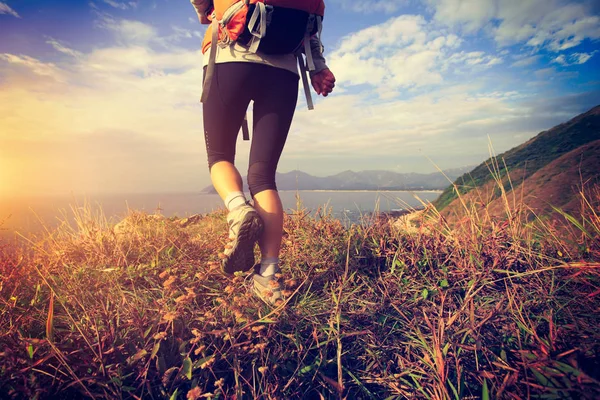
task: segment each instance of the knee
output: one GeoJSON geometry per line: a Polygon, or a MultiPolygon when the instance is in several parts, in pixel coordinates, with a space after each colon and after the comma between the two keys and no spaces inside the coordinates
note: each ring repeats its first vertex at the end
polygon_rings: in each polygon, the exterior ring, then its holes
{"type": "Polygon", "coordinates": [[[265,190],[277,190],[275,179],[276,170],[266,162],[256,162],[249,166],[248,175],[248,185],[250,193],[253,198],[258,193],[265,190]]]}

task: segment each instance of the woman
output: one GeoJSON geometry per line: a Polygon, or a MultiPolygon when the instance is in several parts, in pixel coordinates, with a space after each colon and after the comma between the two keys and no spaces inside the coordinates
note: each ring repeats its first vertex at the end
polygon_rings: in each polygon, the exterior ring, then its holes
{"type": "MultiPolygon", "coordinates": [[[[212,183],[228,209],[229,237],[231,241],[221,255],[224,272],[247,271],[254,267],[253,279],[255,292],[264,301],[274,305],[281,296],[281,287],[274,276],[280,271],[279,255],[283,229],[283,209],[275,181],[276,168],[288,134],[297,102],[299,76],[296,56],[292,54],[271,55],[250,51],[239,43],[235,42],[225,47],[217,46],[214,70],[210,91],[203,102],[203,115],[206,147],[212,183]],[[243,122],[250,100],[254,100],[253,113],[253,129],[248,172],[248,184],[253,206],[249,204],[244,195],[241,175],[234,165],[236,139],[243,122]],[[254,244],[258,241],[262,259],[259,264],[254,264],[254,244]]],[[[310,40],[310,49],[315,67],[310,73],[312,86],[319,95],[327,96],[335,87],[335,78],[323,59],[321,40],[315,35],[310,40]]],[[[202,24],[211,23],[207,15],[212,10],[212,0],[191,0],[202,24]]],[[[204,58],[205,74],[208,60],[207,53],[204,58]]]]}

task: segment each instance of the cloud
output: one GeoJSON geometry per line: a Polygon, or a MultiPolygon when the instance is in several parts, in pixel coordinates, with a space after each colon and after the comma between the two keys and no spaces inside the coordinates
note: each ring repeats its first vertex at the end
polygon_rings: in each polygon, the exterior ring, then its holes
{"type": "MultiPolygon", "coordinates": [[[[1,150],[10,155],[10,164],[0,156],[0,169],[5,174],[9,167],[13,190],[44,192],[78,190],[121,192],[168,190],[195,190],[209,184],[204,146],[201,104],[202,56],[199,51],[182,48],[178,44],[197,36],[199,32],[175,26],[163,37],[153,25],[133,20],[119,19],[96,10],[98,18],[96,26],[115,36],[115,43],[83,50],[53,38],[46,38],[48,49],[54,53],[48,57],[3,53],[0,57],[0,124],[1,150]]],[[[346,169],[394,168],[400,162],[409,166],[402,172],[433,170],[425,155],[447,167],[483,161],[487,156],[487,134],[491,136],[499,153],[547,128],[583,110],[567,109],[557,101],[548,107],[537,107],[540,96],[528,87],[521,91],[520,83],[529,78],[494,66],[509,61],[518,66],[535,65],[537,55],[515,60],[509,52],[490,53],[464,44],[463,39],[449,29],[416,15],[403,15],[342,37],[327,58],[340,84],[328,99],[316,99],[316,110],[308,112],[300,103],[280,165],[280,172],[299,168],[318,175],[324,175],[346,169]]],[[[548,67],[531,74],[547,82],[569,76],[548,67]]],[[[249,143],[239,141],[236,163],[243,172],[248,160],[249,143]]],[[[594,54],[579,52],[563,59],[567,62],[579,62],[594,54]]]]}
{"type": "Polygon", "coordinates": [[[204,35],[199,31],[186,29],[178,26],[171,26],[172,33],[164,37],[156,38],[156,42],[165,47],[168,47],[179,43],[183,40],[188,39],[202,39],[204,35]]]}
{"type": "Polygon", "coordinates": [[[344,37],[336,48],[328,57],[331,65],[342,87],[364,84],[392,89],[397,88],[416,88],[437,85],[445,82],[447,75],[467,73],[497,65],[502,62],[502,58],[482,52],[456,52],[462,42],[458,36],[437,30],[421,16],[411,15],[403,15],[344,37]]]}
{"type": "Polygon", "coordinates": [[[343,8],[354,12],[370,14],[371,13],[382,13],[390,14],[395,12],[409,3],[409,0],[370,0],[364,1],[342,0],[335,0],[336,3],[340,4],[343,8]]]}
{"type": "Polygon", "coordinates": [[[114,33],[117,39],[123,43],[131,43],[146,44],[158,36],[155,28],[148,24],[136,20],[120,19],[116,19],[109,15],[100,13],[96,24],[97,26],[110,31],[114,33]]]}
{"type": "Polygon", "coordinates": [[[82,56],[82,53],[79,52],[70,48],[69,48],[60,42],[52,38],[49,38],[46,42],[46,43],[51,45],[53,48],[61,53],[77,58],[82,56]]]}
{"type": "Polygon", "coordinates": [[[530,97],[515,91],[505,92],[501,91],[487,92],[475,85],[456,85],[443,90],[418,96],[409,100],[395,99],[375,102],[366,95],[338,95],[317,104],[314,111],[298,110],[286,146],[280,169],[284,171],[298,168],[320,176],[346,169],[391,169],[400,160],[408,166],[401,172],[416,171],[434,171],[433,167],[426,157],[447,167],[481,162],[488,157],[488,134],[497,153],[503,152],[549,128],[587,110],[600,102],[600,91],[559,97],[530,97]]]}
{"type": "Polygon", "coordinates": [[[63,75],[59,68],[53,63],[47,63],[26,55],[16,55],[8,53],[0,53],[0,60],[4,60],[8,64],[25,70],[41,77],[47,77],[57,81],[64,81],[63,75]]]}
{"type": "Polygon", "coordinates": [[[435,9],[435,14],[434,18],[439,22],[455,26],[460,25],[466,33],[471,33],[480,29],[490,22],[496,12],[496,7],[495,0],[427,0],[426,2],[435,9]]]}
{"type": "Polygon", "coordinates": [[[455,64],[463,64],[469,66],[491,67],[491,66],[499,64],[503,62],[502,58],[500,57],[489,55],[481,51],[477,51],[467,52],[462,51],[451,54],[448,58],[443,61],[444,69],[448,69],[450,65],[455,64]]]}
{"type": "Polygon", "coordinates": [[[11,15],[17,18],[21,18],[19,14],[10,7],[10,6],[3,2],[0,2],[0,14],[6,14],[11,15]]]}
{"type": "Polygon", "coordinates": [[[591,58],[592,58],[597,51],[593,51],[592,53],[573,53],[569,55],[562,54],[553,59],[552,62],[559,64],[563,66],[568,66],[584,64],[586,62],[591,58]]]}
{"type": "MultiPolygon", "coordinates": [[[[10,169],[11,191],[16,192],[67,192],[71,190],[110,191],[196,190],[210,183],[206,168],[200,97],[202,86],[202,56],[199,50],[188,50],[173,46],[166,48],[142,45],[138,34],[130,34],[129,26],[142,26],[124,21],[113,20],[109,30],[122,39],[115,45],[80,52],[53,38],[47,39],[48,47],[54,51],[51,62],[25,55],[0,53],[0,73],[5,79],[0,80],[0,139],[3,155],[1,168],[10,169]],[[5,152],[10,155],[11,161],[6,161],[5,152]]],[[[141,32],[154,32],[153,28],[146,24],[141,32]]],[[[153,37],[147,34],[142,41],[153,37]]]]}
{"type": "Polygon", "coordinates": [[[436,158],[448,153],[463,154],[474,151],[479,154],[486,148],[486,135],[490,133],[497,141],[498,148],[506,149],[513,143],[515,134],[534,134],[531,130],[520,129],[519,124],[530,116],[529,110],[514,105],[521,98],[518,92],[479,92],[478,87],[460,85],[435,93],[422,95],[406,100],[395,99],[384,101],[367,100],[361,95],[342,95],[318,104],[314,112],[299,110],[294,123],[295,129],[291,132],[285,156],[293,160],[300,160],[307,157],[314,158],[342,157],[353,160],[366,154],[383,158],[401,158],[418,154],[427,155],[436,158]]]}
{"type": "Polygon", "coordinates": [[[543,68],[534,71],[534,76],[538,79],[542,81],[546,84],[551,81],[557,81],[569,79],[578,77],[579,75],[578,71],[566,71],[558,72],[555,68],[551,67],[543,68]]]}
{"type": "Polygon", "coordinates": [[[128,9],[137,7],[137,3],[135,2],[120,2],[112,0],[102,0],[104,3],[110,5],[111,7],[123,10],[127,10],[128,9]]]}
{"type": "Polygon", "coordinates": [[[146,46],[154,44],[167,48],[172,46],[186,39],[199,38],[203,38],[203,32],[184,28],[175,25],[171,26],[171,34],[160,36],[156,28],[149,24],[140,21],[127,19],[120,19],[116,18],[110,14],[95,10],[97,17],[95,24],[98,27],[112,32],[115,38],[120,44],[127,45],[135,45],[146,46]]]}
{"type": "Polygon", "coordinates": [[[551,67],[549,67],[545,68],[539,69],[535,71],[535,76],[539,79],[541,79],[548,78],[556,73],[556,71],[555,69],[551,67]]]}
{"type": "MultiPolygon", "coordinates": [[[[47,43],[62,59],[53,64],[20,56],[29,69],[43,71],[45,67],[65,78],[61,83],[44,74],[47,84],[10,79],[0,83],[0,139],[11,156],[11,190],[25,192],[52,192],[85,191],[130,192],[165,190],[195,190],[209,184],[203,138],[201,107],[198,101],[201,92],[202,58],[201,53],[178,48],[162,48],[125,44],[80,52],[52,39],[47,43]]],[[[320,175],[351,168],[369,168],[377,163],[378,168],[393,168],[400,159],[413,164],[406,172],[432,169],[424,155],[453,166],[451,158],[460,157],[460,163],[481,161],[487,148],[483,134],[491,132],[498,137],[498,148],[508,147],[514,133],[527,135],[531,131],[496,127],[499,121],[519,120],[523,111],[511,104],[518,95],[508,92],[481,93],[481,87],[476,84],[447,86],[434,92],[401,100],[393,96],[382,101],[377,92],[384,87],[375,82],[359,94],[337,93],[323,101],[319,100],[314,111],[307,111],[300,104],[279,170],[284,171],[299,167],[320,175]]],[[[403,64],[398,68],[408,68],[409,63],[427,64],[430,56],[437,59],[438,51],[457,47],[458,38],[440,37],[423,31],[419,24],[409,20],[394,29],[411,50],[406,56],[415,60],[403,64]]],[[[475,66],[491,62],[484,52],[463,52],[455,63],[466,66],[469,59],[475,66]]],[[[346,53],[366,47],[373,61],[380,60],[359,37],[343,43],[346,53]]],[[[237,164],[243,171],[248,160],[249,143],[239,142],[237,164]]],[[[393,71],[390,65],[384,63],[384,76],[401,80],[402,73],[393,71]]],[[[8,63],[14,74],[23,72],[24,64],[8,63]]],[[[385,51],[391,46],[382,40],[373,44],[385,51]]]]}
{"type": "Polygon", "coordinates": [[[455,28],[461,29],[468,33],[474,33],[484,28],[500,46],[507,46],[518,43],[522,43],[535,48],[545,48],[554,52],[558,52],[577,46],[586,39],[596,40],[600,38],[600,17],[594,13],[593,9],[588,2],[577,2],[565,0],[425,0],[434,11],[434,18],[438,23],[455,28]]]}
{"type": "Polygon", "coordinates": [[[530,56],[518,59],[518,60],[511,64],[511,67],[524,67],[529,66],[537,62],[541,57],[540,55],[532,55],[534,56],[530,56]]]}

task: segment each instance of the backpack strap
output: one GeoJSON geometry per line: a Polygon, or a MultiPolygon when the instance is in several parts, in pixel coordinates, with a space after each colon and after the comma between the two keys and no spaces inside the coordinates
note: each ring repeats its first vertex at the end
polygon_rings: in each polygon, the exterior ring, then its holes
{"type": "Polygon", "coordinates": [[[219,27],[217,19],[215,14],[213,11],[211,27],[212,31],[212,39],[208,63],[202,92],[201,101],[203,104],[207,100],[214,74],[215,65],[216,61],[216,56],[218,37],[219,27]]]}
{"type": "Polygon", "coordinates": [[[297,58],[300,69],[300,73],[302,80],[306,98],[307,105],[309,110],[313,110],[314,108],[307,77],[308,73],[306,66],[302,57],[301,53],[297,53],[297,58]]]}
{"type": "Polygon", "coordinates": [[[315,67],[310,46],[310,32],[312,32],[316,21],[316,15],[310,15],[308,19],[306,30],[303,41],[304,51],[306,58],[308,68],[309,72],[315,70],[315,67]]]}
{"type": "MultiPolygon", "coordinates": [[[[307,27],[303,43],[304,49],[304,53],[306,57],[306,64],[304,61],[300,52],[296,54],[299,66],[307,103],[308,109],[313,111],[314,107],[307,76],[310,71],[315,71],[315,66],[310,45],[310,41],[311,37],[310,34],[313,30],[315,22],[317,25],[317,36],[319,39],[319,43],[321,43],[320,39],[322,28],[322,17],[318,15],[311,15],[308,20],[307,27]]],[[[321,53],[322,49],[320,49],[321,53]]]]}
{"type": "Polygon", "coordinates": [[[262,2],[257,2],[251,17],[248,23],[248,28],[250,32],[253,37],[249,46],[249,51],[252,53],[256,53],[260,44],[261,39],[266,36],[267,24],[267,6],[262,2]]]}
{"type": "MultiPolygon", "coordinates": [[[[213,12],[211,25],[212,33],[212,37],[208,63],[202,91],[201,102],[205,103],[208,98],[208,95],[210,91],[212,81],[214,77],[214,73],[216,62],[216,55],[218,40],[219,25],[215,14],[213,12]]],[[[243,140],[248,141],[249,139],[249,129],[247,117],[245,113],[242,125],[242,130],[243,140]]]]}
{"type": "Polygon", "coordinates": [[[244,117],[244,119],[242,125],[242,130],[243,140],[248,141],[249,139],[249,129],[247,115],[245,112],[244,117]]]}

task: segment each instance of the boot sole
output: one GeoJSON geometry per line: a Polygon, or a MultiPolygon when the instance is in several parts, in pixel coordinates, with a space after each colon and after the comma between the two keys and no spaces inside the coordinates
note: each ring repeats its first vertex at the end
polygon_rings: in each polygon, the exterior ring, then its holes
{"type": "Polygon", "coordinates": [[[231,254],[222,262],[222,269],[224,273],[231,274],[240,271],[245,272],[251,269],[254,265],[254,245],[259,239],[263,231],[263,222],[257,212],[253,211],[248,213],[241,224],[238,233],[237,238],[233,245],[231,254]]]}

